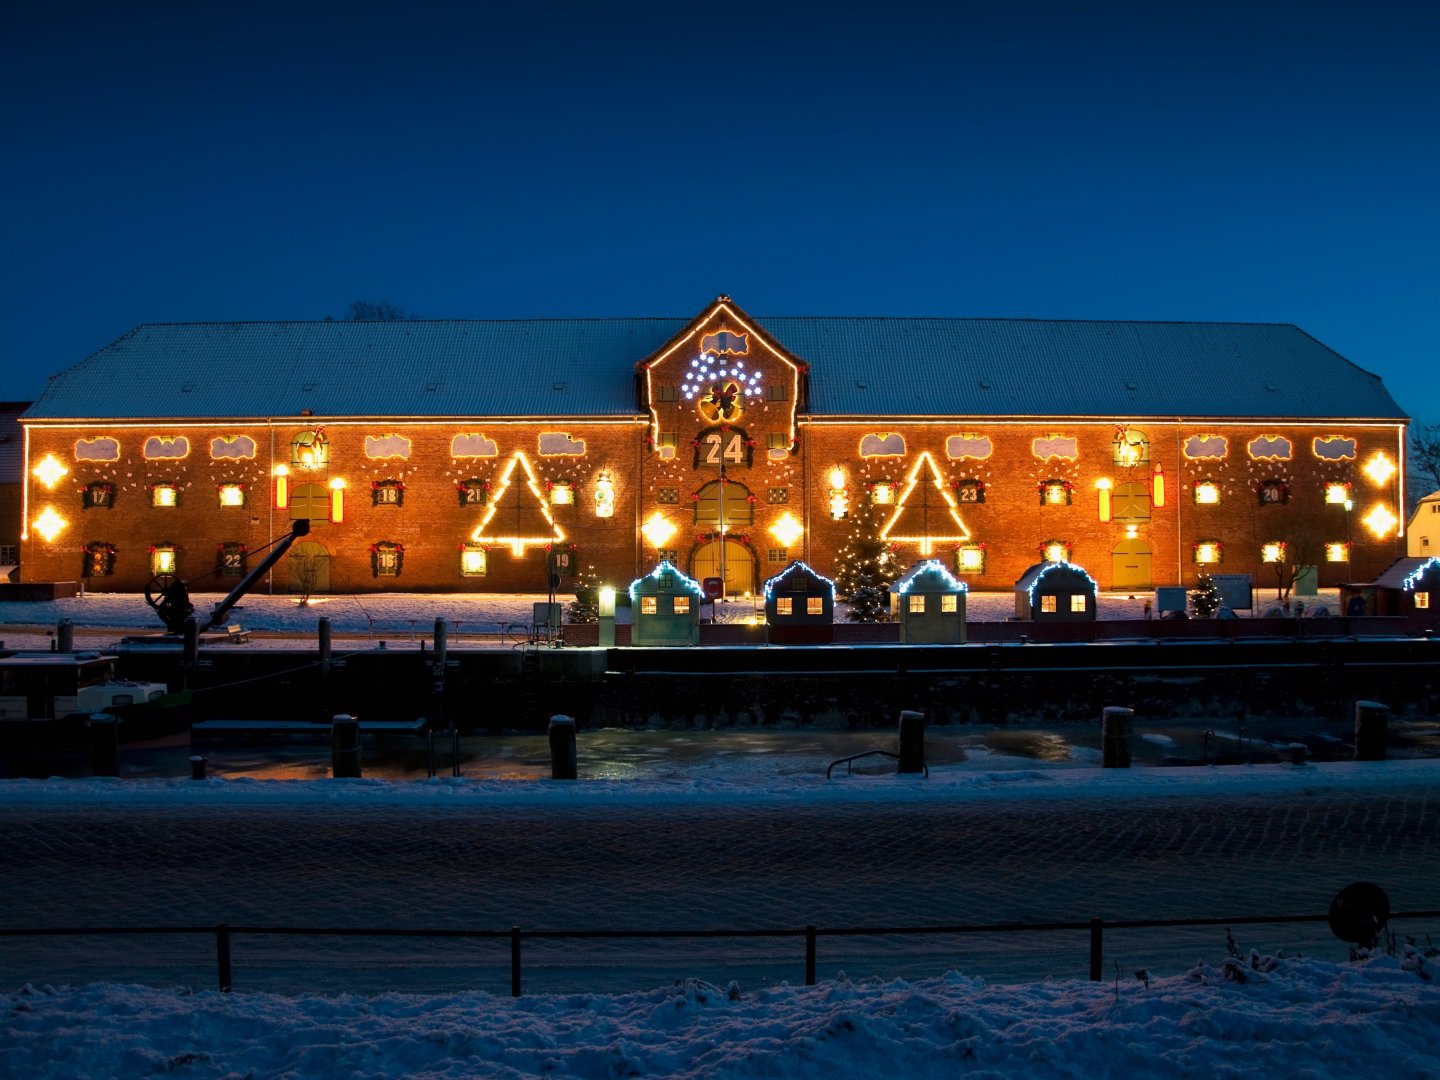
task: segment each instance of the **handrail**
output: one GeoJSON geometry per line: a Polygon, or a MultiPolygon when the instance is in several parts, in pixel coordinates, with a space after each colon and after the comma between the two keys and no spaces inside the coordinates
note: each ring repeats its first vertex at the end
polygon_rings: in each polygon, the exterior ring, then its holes
{"type": "MultiPolygon", "coordinates": [[[[1103,980],[1103,930],[1306,923],[1329,921],[1329,914],[1107,920],[1099,918],[1064,922],[1021,922],[921,926],[736,928],[607,930],[527,930],[515,925],[505,929],[437,928],[363,928],[258,926],[227,924],[151,927],[113,926],[46,928],[0,928],[0,938],[33,937],[213,934],[215,938],[219,990],[227,992],[232,989],[231,947],[233,935],[337,937],[400,937],[510,940],[512,996],[521,996],[521,944],[524,939],[549,940],[587,940],[785,938],[805,938],[805,986],[815,985],[819,937],[832,937],[994,934],[1089,930],[1090,940],[1089,981],[1103,980]]],[[[1391,913],[1388,919],[1440,919],[1440,909],[1391,913]]]]}
{"type": "MultiPolygon", "coordinates": [[[[898,761],[900,756],[896,753],[879,749],[873,749],[833,761],[827,768],[826,778],[830,780],[832,771],[839,764],[847,764],[847,775],[853,775],[852,763],[858,759],[874,755],[879,755],[891,758],[898,761]]],[[[928,765],[922,763],[923,774],[927,779],[929,775],[928,765]]]]}

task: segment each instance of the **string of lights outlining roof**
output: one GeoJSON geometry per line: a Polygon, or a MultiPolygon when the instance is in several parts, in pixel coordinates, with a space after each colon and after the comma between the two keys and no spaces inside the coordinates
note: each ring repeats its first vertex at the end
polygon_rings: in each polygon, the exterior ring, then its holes
{"type": "Polygon", "coordinates": [[[968,592],[968,584],[954,577],[939,561],[931,559],[917,565],[896,583],[896,590],[902,595],[907,594],[918,578],[926,575],[939,577],[946,588],[952,591],[968,592]]]}
{"type": "Polygon", "coordinates": [[[628,591],[632,604],[637,598],[637,588],[648,579],[658,579],[664,574],[668,573],[672,575],[675,582],[699,599],[704,599],[704,592],[699,583],[686,575],[667,560],[662,560],[650,573],[632,581],[629,587],[628,591]]]}
{"type": "Polygon", "coordinates": [[[767,602],[772,597],[772,586],[799,570],[803,570],[826,584],[830,590],[832,604],[835,598],[835,585],[833,581],[811,568],[802,561],[798,560],[764,583],[764,598],[767,602]]]}
{"type": "Polygon", "coordinates": [[[1422,577],[1432,570],[1440,571],[1440,557],[1430,557],[1405,578],[1401,586],[1402,591],[1413,591],[1417,588],[1422,577]]]}
{"type": "Polygon", "coordinates": [[[1068,569],[1080,574],[1090,586],[1093,594],[1098,594],[1098,584],[1084,569],[1074,564],[1062,560],[1047,564],[1036,576],[1027,589],[1027,601],[1033,606],[1035,591],[1043,579],[1051,573],[1060,568],[1068,569]]]}

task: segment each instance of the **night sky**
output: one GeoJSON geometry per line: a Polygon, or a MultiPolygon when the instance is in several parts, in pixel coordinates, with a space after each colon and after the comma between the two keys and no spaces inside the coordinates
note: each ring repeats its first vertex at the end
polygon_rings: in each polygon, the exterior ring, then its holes
{"type": "Polygon", "coordinates": [[[0,2],[0,194],[0,313],[8,330],[0,359],[0,397],[28,400],[59,372],[141,322],[338,318],[355,299],[383,300],[424,317],[692,315],[722,291],[754,314],[855,314],[1293,322],[1372,372],[1417,419],[1440,421],[1433,379],[1440,362],[1440,5],[1415,3],[664,4],[76,2],[0,2]]]}

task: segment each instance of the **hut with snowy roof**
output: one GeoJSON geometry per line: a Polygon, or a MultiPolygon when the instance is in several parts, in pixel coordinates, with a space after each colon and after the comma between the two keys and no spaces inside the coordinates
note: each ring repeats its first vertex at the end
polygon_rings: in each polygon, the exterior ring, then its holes
{"type": "Polygon", "coordinates": [[[892,586],[892,612],[899,625],[899,639],[902,644],[960,644],[966,641],[965,617],[967,585],[955,577],[937,560],[925,560],[917,563],[892,586]]]}
{"type": "Polygon", "coordinates": [[[1021,619],[1039,622],[1069,622],[1094,621],[1097,617],[1097,584],[1083,568],[1065,561],[1039,563],[1029,568],[1016,583],[1016,616],[1021,619]]]}
{"type": "Polygon", "coordinates": [[[686,646],[699,644],[700,605],[704,595],[701,586],[667,561],[662,561],[651,573],[632,582],[629,589],[632,607],[631,644],[638,646],[686,646]]]}
{"type": "Polygon", "coordinates": [[[764,584],[764,599],[769,641],[774,644],[830,644],[833,640],[835,590],[834,583],[797,559],[764,584]]]}

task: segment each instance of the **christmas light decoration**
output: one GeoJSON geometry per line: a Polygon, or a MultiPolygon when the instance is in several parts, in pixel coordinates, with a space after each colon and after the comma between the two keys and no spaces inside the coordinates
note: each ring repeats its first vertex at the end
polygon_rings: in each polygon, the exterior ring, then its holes
{"type": "Polygon", "coordinates": [[[666,574],[672,575],[671,583],[692,594],[698,599],[703,600],[704,594],[700,584],[680,571],[668,561],[663,560],[648,574],[631,582],[628,591],[632,604],[636,600],[638,587],[648,579],[660,580],[666,574]]]}
{"type": "Polygon", "coordinates": [[[744,398],[758,397],[763,389],[760,371],[753,368],[747,369],[743,359],[726,359],[721,353],[703,352],[691,361],[680,388],[687,401],[698,400],[697,407],[706,418],[713,421],[738,419],[743,414],[744,398]]]}
{"type": "Polygon", "coordinates": [[[47,542],[51,542],[67,527],[68,523],[52,506],[46,506],[31,525],[47,542]]]}
{"type": "Polygon", "coordinates": [[[1194,500],[1196,504],[1207,505],[1219,504],[1220,500],[1220,489],[1218,484],[1212,481],[1203,481],[1195,483],[1194,494],[1194,500]]]}
{"type": "Polygon", "coordinates": [[[1344,542],[1330,542],[1325,545],[1327,562],[1349,562],[1349,544],[1344,542]]]}
{"type": "Polygon", "coordinates": [[[330,479],[329,484],[331,503],[331,521],[335,523],[343,523],[344,515],[344,492],[346,485],[344,480],[338,477],[330,479]]]}
{"type": "Polygon", "coordinates": [[[152,574],[158,575],[163,574],[174,574],[176,570],[176,554],[172,545],[157,545],[150,548],[152,574]]]}
{"type": "Polygon", "coordinates": [[[500,476],[500,487],[494,498],[489,502],[485,516],[470,537],[473,542],[499,543],[508,544],[517,557],[522,556],[526,545],[543,544],[564,541],[567,537],[556,523],[543,496],[529,460],[522,451],[515,451],[500,476]],[[528,488],[551,531],[551,536],[515,536],[495,537],[486,535],[487,528],[505,499],[517,466],[522,466],[528,488]]]}
{"type": "Polygon", "coordinates": [[[221,484],[218,490],[220,507],[239,507],[244,505],[244,486],[236,483],[221,484]]]}
{"type": "Polygon", "coordinates": [[[1027,600],[1033,610],[1034,598],[1037,588],[1048,575],[1062,568],[1072,570],[1080,575],[1088,585],[1093,596],[1098,590],[1098,585],[1090,575],[1080,567],[1061,559],[1052,561],[1039,572],[1031,582],[1027,590],[1027,600]]]}
{"type": "Polygon", "coordinates": [[[1112,482],[1109,478],[1100,478],[1095,483],[1098,493],[1098,515],[1101,522],[1110,522],[1112,514],[1111,500],[1112,482]]]}
{"type": "Polygon", "coordinates": [[[152,486],[152,505],[157,507],[174,508],[178,503],[178,491],[174,485],[161,483],[152,486]]]}
{"type": "Polygon", "coordinates": [[[286,465],[281,464],[276,466],[273,470],[275,482],[275,507],[279,509],[288,508],[288,478],[289,470],[286,465]]]}
{"type": "Polygon", "coordinates": [[[1142,431],[1117,426],[1114,442],[1114,460],[1116,465],[1122,467],[1138,465],[1144,460],[1148,446],[1148,440],[1142,431]]]}
{"type": "Polygon", "coordinates": [[[985,561],[985,548],[983,544],[962,545],[957,551],[958,569],[962,572],[984,573],[985,561]]]}
{"type": "Polygon", "coordinates": [[[968,540],[971,534],[959,516],[956,500],[944,484],[930,452],[925,450],[919,455],[906,481],[907,485],[890,520],[880,532],[881,539],[891,541],[914,542],[919,544],[919,553],[923,556],[931,555],[935,541],[968,540]],[[909,507],[909,502],[919,483],[922,469],[928,469],[928,479],[942,499],[945,514],[959,531],[958,535],[938,530],[944,523],[944,516],[936,522],[937,531],[931,531],[927,510],[929,506],[929,490],[923,491],[919,507],[909,507]],[[917,533],[913,528],[897,531],[897,526],[905,516],[920,517],[921,530],[917,533]],[[913,512],[907,515],[907,508],[913,512]]]}
{"type": "Polygon", "coordinates": [[[1286,547],[1285,542],[1270,542],[1262,546],[1261,556],[1264,563],[1281,563],[1285,561],[1286,547]]]}
{"type": "Polygon", "coordinates": [[[148,460],[158,459],[163,460],[182,459],[188,456],[190,448],[188,439],[184,436],[152,436],[145,441],[142,451],[144,457],[148,460]]]}
{"type": "Polygon", "coordinates": [[[1166,495],[1165,479],[1162,466],[1157,463],[1153,471],[1152,484],[1153,491],[1152,498],[1153,506],[1157,508],[1165,507],[1166,495]]]}
{"type": "Polygon", "coordinates": [[[1194,546],[1194,561],[1199,564],[1215,564],[1221,561],[1223,546],[1219,541],[1206,540],[1197,542],[1194,546]]]}
{"type": "Polygon", "coordinates": [[[1394,475],[1397,470],[1394,464],[1382,450],[1373,455],[1364,467],[1364,472],[1371,481],[1378,486],[1385,486],[1394,475]]]}
{"type": "Polygon", "coordinates": [[[1190,435],[1184,442],[1182,452],[1188,460],[1224,459],[1228,454],[1228,439],[1224,436],[1212,434],[1190,435]]]}
{"type": "Polygon", "coordinates": [[[1430,557],[1411,572],[1403,581],[1401,585],[1402,591],[1411,592],[1416,590],[1422,578],[1426,576],[1431,570],[1440,571],[1440,558],[1430,557]]]}
{"type": "Polygon", "coordinates": [[[1293,446],[1290,440],[1278,435],[1263,435],[1254,439],[1248,444],[1247,451],[1250,457],[1255,460],[1290,460],[1293,453],[1293,446]]]}
{"type": "Polygon", "coordinates": [[[778,584],[795,573],[802,570],[822,582],[829,590],[832,603],[835,598],[835,586],[834,582],[815,571],[802,561],[797,560],[789,565],[783,571],[764,582],[763,597],[767,602],[772,598],[774,589],[778,584]]]}
{"type": "Polygon", "coordinates": [[[1333,505],[1343,505],[1350,500],[1351,485],[1346,482],[1331,482],[1326,484],[1325,491],[1325,503],[1333,505]]]}
{"type": "Polygon", "coordinates": [[[609,518],[613,516],[615,503],[615,494],[614,485],[608,472],[602,471],[595,483],[594,492],[595,515],[599,518],[609,518]]]}
{"type": "Polygon", "coordinates": [[[1395,529],[1399,519],[1383,504],[1376,504],[1361,521],[1378,540],[1387,536],[1395,529]]]}
{"type": "Polygon", "coordinates": [[[788,510],[770,527],[769,531],[783,547],[792,547],[804,533],[804,527],[788,510]]]}
{"type": "Polygon", "coordinates": [[[917,578],[923,575],[932,575],[940,578],[944,588],[959,592],[968,592],[968,585],[953,576],[939,561],[931,559],[918,564],[896,583],[896,589],[902,595],[909,593],[917,578]]]}
{"type": "Polygon", "coordinates": [[[32,474],[49,490],[53,490],[59,482],[70,471],[52,454],[46,454],[32,470],[32,474]]]}
{"type": "Polygon", "coordinates": [[[657,511],[641,528],[642,535],[651,546],[658,549],[664,547],[677,531],[676,527],[662,514],[657,511]]]}
{"type": "Polygon", "coordinates": [[[829,497],[829,506],[832,519],[839,520],[846,518],[849,510],[849,500],[845,485],[845,472],[839,468],[833,468],[829,475],[830,492],[829,497]]]}
{"type": "Polygon", "coordinates": [[[1312,451],[1315,457],[1324,460],[1334,461],[1343,460],[1353,460],[1356,456],[1357,441],[1353,438],[1338,436],[1316,437],[1312,440],[1312,451]]]}
{"type": "Polygon", "coordinates": [[[480,545],[466,545],[461,547],[461,570],[462,576],[484,576],[487,571],[487,551],[480,545]]]}
{"type": "Polygon", "coordinates": [[[1041,545],[1041,553],[1044,561],[1051,563],[1063,563],[1068,560],[1069,546],[1068,542],[1057,540],[1050,540],[1041,545]]]}

